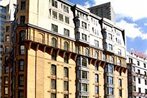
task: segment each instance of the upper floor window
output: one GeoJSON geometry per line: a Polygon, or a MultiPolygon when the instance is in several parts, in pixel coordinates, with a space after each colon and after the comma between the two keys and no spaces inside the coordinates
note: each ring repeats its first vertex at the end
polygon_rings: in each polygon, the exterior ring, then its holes
{"type": "Polygon", "coordinates": [[[112,34],[108,33],[108,39],[111,40],[112,40],[112,34]]]}
{"type": "Polygon", "coordinates": [[[82,28],[87,29],[87,23],[86,23],[82,21],[82,28]]]}
{"type": "Polygon", "coordinates": [[[23,90],[19,90],[18,93],[18,98],[24,98],[24,91],[23,90]]]}
{"type": "Polygon", "coordinates": [[[69,17],[65,16],[65,23],[69,24],[69,17]]]}
{"type": "Polygon", "coordinates": [[[121,51],[122,50],[118,49],[118,55],[121,55],[121,51]]]}
{"type": "Polygon", "coordinates": [[[20,24],[25,24],[25,16],[20,16],[20,24]]]}
{"type": "Polygon", "coordinates": [[[81,91],[86,92],[88,91],[88,84],[84,83],[82,83],[81,91]]]}
{"type": "Polygon", "coordinates": [[[144,68],[146,68],[146,63],[144,63],[144,68]]]}
{"type": "Polygon", "coordinates": [[[8,42],[10,41],[10,36],[8,35],[5,36],[5,41],[8,42]]]}
{"type": "Polygon", "coordinates": [[[53,51],[51,55],[51,59],[54,60],[58,59],[57,58],[57,52],[55,51],[53,51]]]}
{"type": "Polygon", "coordinates": [[[119,85],[121,88],[122,84],[122,79],[119,79],[119,85]]]}
{"type": "Polygon", "coordinates": [[[20,42],[24,40],[25,38],[25,30],[21,30],[19,33],[19,40],[20,42]]]}
{"type": "Polygon", "coordinates": [[[59,12],[59,20],[62,21],[63,21],[63,14],[60,14],[59,12]]]}
{"type": "Polygon", "coordinates": [[[10,26],[6,26],[6,32],[9,32],[10,30],[10,26]]]}
{"type": "Polygon", "coordinates": [[[56,98],[56,93],[51,93],[51,98],[56,98]]]}
{"type": "Polygon", "coordinates": [[[95,47],[97,47],[98,49],[99,45],[99,41],[98,40],[94,40],[95,47]]]}
{"type": "Polygon", "coordinates": [[[64,57],[64,62],[67,63],[69,62],[69,57],[66,53],[64,57]]]}
{"type": "Polygon", "coordinates": [[[64,81],[64,91],[68,91],[69,85],[68,81],[64,81]]]}
{"type": "Polygon", "coordinates": [[[95,83],[98,83],[99,81],[99,75],[97,74],[95,74],[95,83]]]}
{"type": "Polygon", "coordinates": [[[52,12],[53,18],[57,19],[57,12],[53,11],[52,12]]]}
{"type": "Polygon", "coordinates": [[[87,66],[87,60],[84,56],[82,59],[82,66],[88,67],[87,66]]]}
{"type": "Polygon", "coordinates": [[[137,65],[140,66],[140,62],[138,61],[137,60],[137,65]]]}
{"type": "Polygon", "coordinates": [[[70,33],[70,31],[68,29],[64,28],[64,35],[68,37],[69,37],[70,33]]]}
{"type": "Polygon", "coordinates": [[[108,49],[112,51],[113,49],[113,48],[112,44],[108,44],[108,49]]]}
{"type": "Polygon", "coordinates": [[[58,26],[54,24],[52,24],[51,29],[53,32],[58,33],[58,26]]]}
{"type": "Polygon", "coordinates": [[[87,79],[88,77],[88,72],[86,71],[82,71],[82,79],[87,79]]]}
{"type": "Polygon", "coordinates": [[[63,9],[64,9],[65,12],[69,13],[69,9],[68,6],[64,5],[63,9]]]}
{"type": "Polygon", "coordinates": [[[58,5],[58,2],[56,0],[52,0],[52,6],[56,7],[57,9],[58,5]]]}
{"type": "Polygon", "coordinates": [[[98,59],[99,53],[98,51],[95,51],[94,56],[97,60],[98,59]]]}
{"type": "Polygon", "coordinates": [[[87,35],[82,33],[82,40],[87,41],[87,35]]]}
{"type": "Polygon", "coordinates": [[[69,50],[69,46],[68,42],[65,41],[64,44],[64,50],[68,50],[67,51],[69,50]]]}
{"type": "Polygon", "coordinates": [[[21,56],[23,54],[25,54],[25,46],[24,45],[20,45],[20,52],[21,56]]]}
{"type": "Polygon", "coordinates": [[[69,72],[67,67],[64,67],[64,77],[68,77],[69,72]]]}
{"type": "Polygon", "coordinates": [[[107,76],[107,83],[113,85],[113,77],[109,76],[107,76]]]}
{"type": "Polygon", "coordinates": [[[131,58],[129,58],[129,63],[133,63],[133,59],[131,58]]]}
{"type": "Polygon", "coordinates": [[[56,65],[52,64],[51,67],[51,75],[56,75],[56,65]]]}
{"type": "Polygon", "coordinates": [[[85,48],[85,55],[88,56],[89,56],[89,49],[87,48],[85,48]]]}
{"type": "Polygon", "coordinates": [[[109,64],[107,66],[107,72],[109,73],[113,73],[113,65],[109,64]]]}
{"type": "Polygon", "coordinates": [[[51,89],[56,89],[56,80],[55,79],[51,79],[51,89]]]}
{"type": "Polygon", "coordinates": [[[24,60],[19,60],[19,71],[24,71],[24,60]]]}
{"type": "Polygon", "coordinates": [[[52,45],[53,47],[57,47],[57,42],[56,38],[52,38],[52,45]]]}
{"type": "Polygon", "coordinates": [[[26,2],[25,1],[21,1],[21,10],[25,10],[26,6],[26,2]]]}
{"type": "Polygon", "coordinates": [[[19,78],[18,80],[19,84],[19,86],[23,86],[24,84],[24,75],[19,75],[18,79],[19,78]]]}
{"type": "Polygon", "coordinates": [[[107,94],[109,95],[113,95],[114,93],[114,88],[110,87],[107,87],[107,94]]]}

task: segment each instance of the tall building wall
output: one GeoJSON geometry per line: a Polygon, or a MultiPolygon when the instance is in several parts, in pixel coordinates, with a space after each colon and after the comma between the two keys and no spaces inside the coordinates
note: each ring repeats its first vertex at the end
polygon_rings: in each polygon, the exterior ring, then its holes
{"type": "Polygon", "coordinates": [[[127,59],[128,73],[128,98],[134,97],[138,98],[142,97],[146,97],[147,91],[147,86],[146,88],[147,82],[146,76],[147,74],[147,70],[146,66],[147,64],[146,55],[140,52],[134,51],[133,51],[129,53],[128,51],[127,55],[127,59]]]}
{"type": "MultiPolygon", "coordinates": [[[[5,64],[4,70],[8,69],[9,78],[8,82],[9,86],[9,90],[7,95],[5,92],[6,87],[3,87],[3,96],[10,98],[24,98],[22,97],[31,98],[73,98],[95,98],[99,97],[104,98],[127,98],[127,84],[126,80],[127,78],[127,74],[125,58],[126,57],[125,50],[125,35],[124,30],[119,28],[111,22],[105,19],[103,19],[93,14],[87,9],[79,5],[72,4],[67,1],[57,0],[18,0],[18,5],[14,14],[15,18],[12,24],[13,29],[12,34],[12,45],[13,49],[8,59],[5,64]],[[10,66],[9,68],[6,66],[10,66]],[[10,82],[12,83],[10,86],[10,82]]],[[[4,73],[3,79],[4,83],[6,82],[5,77],[6,73],[4,73]]]]}

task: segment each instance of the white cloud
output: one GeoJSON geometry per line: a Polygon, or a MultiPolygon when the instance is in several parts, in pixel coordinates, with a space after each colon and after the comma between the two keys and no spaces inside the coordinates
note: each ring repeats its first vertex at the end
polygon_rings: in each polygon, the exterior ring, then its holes
{"type": "Polygon", "coordinates": [[[143,33],[141,32],[141,28],[136,25],[138,24],[133,23],[129,23],[123,20],[122,20],[116,24],[120,27],[124,27],[122,28],[125,29],[126,35],[128,37],[134,39],[138,37],[139,37],[144,40],[147,39],[147,33],[143,33]]]}
{"type": "MultiPolygon", "coordinates": [[[[147,5],[146,7],[147,1],[147,0],[140,0],[142,1],[138,0],[92,0],[96,3],[93,5],[103,4],[101,3],[111,2],[114,10],[116,14],[120,14],[125,16],[127,17],[131,17],[134,19],[132,20],[137,20],[142,18],[147,17],[147,12],[146,14],[147,5]]],[[[89,5],[91,4],[86,4],[89,5]]]]}

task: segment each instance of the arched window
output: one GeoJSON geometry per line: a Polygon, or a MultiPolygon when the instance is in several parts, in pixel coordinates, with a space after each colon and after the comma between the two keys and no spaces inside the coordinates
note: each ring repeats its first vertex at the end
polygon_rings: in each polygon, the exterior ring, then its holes
{"type": "Polygon", "coordinates": [[[57,47],[57,42],[56,38],[52,38],[52,45],[53,47],[57,47]]]}
{"type": "Polygon", "coordinates": [[[87,60],[84,56],[82,59],[82,66],[88,67],[87,66],[87,60]]]}
{"type": "Polygon", "coordinates": [[[98,51],[95,51],[94,56],[97,60],[99,55],[98,51]]]}
{"type": "Polygon", "coordinates": [[[68,42],[65,41],[64,44],[64,50],[68,50],[67,51],[69,50],[69,46],[68,42]]]}
{"type": "Polygon", "coordinates": [[[88,56],[89,56],[89,49],[87,48],[85,48],[85,55],[88,56]]]}
{"type": "Polygon", "coordinates": [[[25,34],[26,34],[25,30],[21,30],[19,33],[19,42],[23,41],[24,39],[25,41],[25,34]]]}

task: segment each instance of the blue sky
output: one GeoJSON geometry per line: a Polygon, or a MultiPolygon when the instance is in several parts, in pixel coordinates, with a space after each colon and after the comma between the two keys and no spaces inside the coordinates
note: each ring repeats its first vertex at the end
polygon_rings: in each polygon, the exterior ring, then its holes
{"type": "Polygon", "coordinates": [[[144,52],[147,54],[147,15],[146,10],[147,8],[146,3],[147,5],[147,0],[142,0],[140,3],[140,0],[68,0],[71,2],[75,4],[79,4],[84,6],[87,7],[88,7],[100,4],[107,2],[111,2],[111,3],[116,15],[116,24],[120,27],[124,29],[127,37],[127,50],[134,49],[139,51],[144,52]]]}

